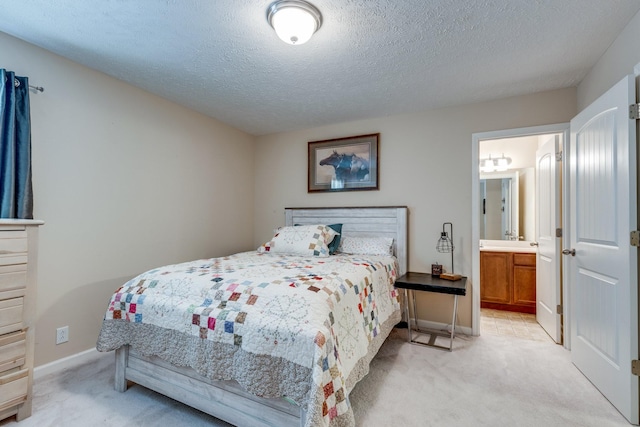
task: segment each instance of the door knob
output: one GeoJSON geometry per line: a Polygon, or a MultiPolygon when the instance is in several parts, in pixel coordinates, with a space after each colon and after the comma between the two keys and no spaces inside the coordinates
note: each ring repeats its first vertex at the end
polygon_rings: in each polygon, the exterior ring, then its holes
{"type": "Polygon", "coordinates": [[[564,249],[561,254],[574,256],[576,255],[576,250],[574,249],[564,249]]]}
{"type": "Polygon", "coordinates": [[[534,247],[539,246],[538,242],[530,242],[530,246],[534,247]]]}

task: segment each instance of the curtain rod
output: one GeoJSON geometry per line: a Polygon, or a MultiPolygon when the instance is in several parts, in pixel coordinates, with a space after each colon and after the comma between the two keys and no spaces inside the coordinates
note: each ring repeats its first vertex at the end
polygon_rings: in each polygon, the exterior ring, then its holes
{"type": "MultiPolygon", "coordinates": [[[[29,88],[42,93],[43,91],[44,93],[44,87],[39,86],[29,85],[29,88]]],[[[15,87],[16,87],[20,86],[20,82],[18,79],[14,78],[14,83],[15,87]]]]}

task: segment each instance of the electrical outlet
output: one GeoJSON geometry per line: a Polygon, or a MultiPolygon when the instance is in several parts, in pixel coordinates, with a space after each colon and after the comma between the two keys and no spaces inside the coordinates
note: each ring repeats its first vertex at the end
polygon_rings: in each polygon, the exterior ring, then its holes
{"type": "Polygon", "coordinates": [[[57,328],[56,333],[56,345],[59,344],[63,343],[68,342],[69,338],[69,329],[68,325],[63,327],[57,328]]]}

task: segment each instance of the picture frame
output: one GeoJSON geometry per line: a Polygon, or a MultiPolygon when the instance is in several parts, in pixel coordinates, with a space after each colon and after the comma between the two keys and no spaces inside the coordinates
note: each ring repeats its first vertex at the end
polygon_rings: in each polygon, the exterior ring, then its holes
{"type": "Polygon", "coordinates": [[[379,158],[378,154],[380,133],[308,142],[308,192],[331,192],[379,190],[379,158]]]}

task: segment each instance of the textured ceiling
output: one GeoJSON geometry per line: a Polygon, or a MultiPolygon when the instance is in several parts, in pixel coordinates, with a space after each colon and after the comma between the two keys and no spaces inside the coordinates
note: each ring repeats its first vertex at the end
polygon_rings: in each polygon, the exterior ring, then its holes
{"type": "Polygon", "coordinates": [[[203,113],[249,133],[257,135],[476,102],[577,85],[640,7],[638,0],[311,0],[323,15],[323,26],[306,45],[290,46],[279,40],[265,19],[270,0],[25,0],[1,2],[0,31],[4,32],[203,113]]]}

